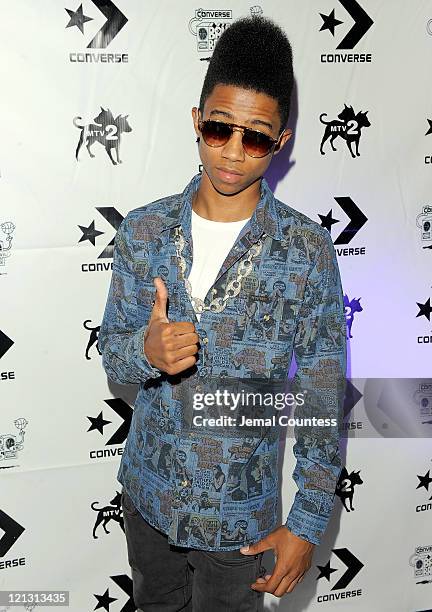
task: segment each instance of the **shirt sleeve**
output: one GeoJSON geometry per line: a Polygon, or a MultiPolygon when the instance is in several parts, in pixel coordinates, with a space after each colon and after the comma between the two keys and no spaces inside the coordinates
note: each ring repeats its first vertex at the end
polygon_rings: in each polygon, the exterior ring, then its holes
{"type": "Polygon", "coordinates": [[[295,442],[293,448],[296,464],[292,475],[298,487],[285,525],[294,534],[314,544],[319,544],[328,524],[335,500],[335,490],[342,466],[339,446],[341,426],[343,419],[343,405],[346,378],[346,324],[340,275],[335,251],[330,234],[326,231],[324,235],[324,243],[308,276],[294,339],[294,352],[297,368],[293,381],[294,393],[304,393],[304,404],[298,402],[295,409],[296,424],[294,428],[295,442]]]}
{"type": "Polygon", "coordinates": [[[99,348],[102,353],[102,366],[111,380],[119,384],[142,383],[151,378],[158,378],[162,372],[150,364],[144,352],[144,336],[147,330],[147,325],[139,326],[137,302],[137,286],[134,266],[133,249],[131,248],[127,215],[118,229],[114,243],[112,276],[103,318],[99,334],[98,342],[99,348]]]}

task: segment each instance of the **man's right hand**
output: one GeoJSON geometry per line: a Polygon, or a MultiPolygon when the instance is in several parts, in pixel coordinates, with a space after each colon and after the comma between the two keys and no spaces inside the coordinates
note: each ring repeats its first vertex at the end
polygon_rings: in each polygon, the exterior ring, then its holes
{"type": "Polygon", "coordinates": [[[176,374],[185,370],[196,363],[195,355],[198,351],[199,337],[192,322],[170,322],[167,316],[167,307],[168,291],[163,280],[156,276],[153,280],[156,290],[156,295],[144,341],[144,352],[151,365],[169,374],[176,374]]]}

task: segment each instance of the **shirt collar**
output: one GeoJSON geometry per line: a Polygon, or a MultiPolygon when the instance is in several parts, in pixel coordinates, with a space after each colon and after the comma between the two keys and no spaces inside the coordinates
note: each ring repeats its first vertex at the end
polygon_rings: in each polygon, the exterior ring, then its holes
{"type": "MultiPolygon", "coordinates": [[[[283,237],[279,216],[277,212],[275,198],[265,178],[262,176],[260,188],[260,199],[251,217],[248,221],[252,233],[257,236],[261,235],[263,231],[272,237],[280,240],[283,237]]],[[[203,174],[199,173],[193,177],[179,198],[177,198],[169,213],[164,219],[164,225],[161,230],[162,231],[182,224],[186,234],[190,234],[191,223],[192,198],[199,186],[203,174]]]]}

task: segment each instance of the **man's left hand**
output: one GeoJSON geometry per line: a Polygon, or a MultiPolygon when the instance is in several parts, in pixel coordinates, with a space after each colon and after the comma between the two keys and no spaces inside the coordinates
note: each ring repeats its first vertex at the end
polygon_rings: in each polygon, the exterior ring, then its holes
{"type": "Polygon", "coordinates": [[[292,592],[295,587],[303,578],[305,573],[310,569],[315,545],[293,534],[286,526],[282,525],[258,542],[248,547],[239,548],[244,555],[255,555],[269,549],[273,549],[275,553],[276,563],[273,574],[258,578],[250,587],[257,591],[271,593],[278,597],[282,597],[286,593],[292,592]]]}

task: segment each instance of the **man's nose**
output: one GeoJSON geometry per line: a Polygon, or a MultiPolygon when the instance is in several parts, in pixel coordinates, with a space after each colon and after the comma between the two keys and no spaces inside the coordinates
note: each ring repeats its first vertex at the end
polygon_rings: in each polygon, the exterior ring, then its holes
{"type": "Polygon", "coordinates": [[[242,139],[243,133],[235,129],[229,140],[223,148],[222,153],[222,157],[226,158],[232,161],[244,161],[245,155],[242,143],[242,139]]]}

